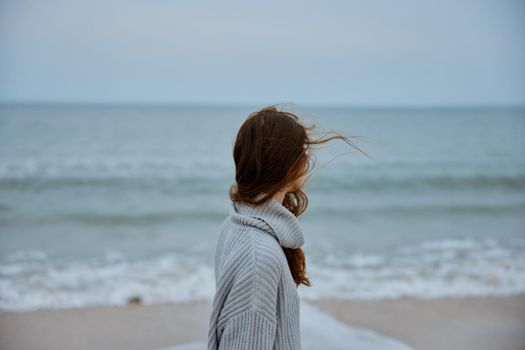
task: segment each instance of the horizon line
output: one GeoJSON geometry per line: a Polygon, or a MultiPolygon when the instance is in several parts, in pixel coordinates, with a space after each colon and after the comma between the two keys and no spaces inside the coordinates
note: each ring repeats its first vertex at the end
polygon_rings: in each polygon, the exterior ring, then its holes
{"type": "Polygon", "coordinates": [[[256,106],[267,106],[271,105],[282,106],[292,106],[302,108],[339,109],[469,109],[492,108],[525,108],[525,103],[506,104],[500,103],[483,104],[479,103],[421,104],[373,104],[309,103],[278,102],[270,103],[257,102],[249,103],[228,103],[208,102],[204,103],[186,102],[98,102],[72,101],[0,101],[0,107],[16,107],[21,106],[34,107],[133,107],[156,108],[252,108],[256,106]]]}

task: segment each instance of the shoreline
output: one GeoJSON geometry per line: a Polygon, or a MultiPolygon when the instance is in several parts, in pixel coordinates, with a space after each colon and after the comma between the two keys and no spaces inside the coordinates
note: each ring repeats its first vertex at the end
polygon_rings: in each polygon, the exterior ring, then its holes
{"type": "MultiPolygon", "coordinates": [[[[328,299],[304,301],[350,326],[370,329],[379,333],[399,340],[418,350],[455,349],[467,350],[472,349],[525,350],[525,293],[505,296],[452,297],[428,299],[409,297],[390,299],[354,299],[350,300],[328,299]]],[[[82,308],[25,310],[21,311],[0,310],[0,348],[8,350],[53,348],[82,349],[162,349],[179,344],[206,340],[211,301],[203,300],[177,303],[164,303],[152,305],[128,305],[90,306],[82,308]]]]}

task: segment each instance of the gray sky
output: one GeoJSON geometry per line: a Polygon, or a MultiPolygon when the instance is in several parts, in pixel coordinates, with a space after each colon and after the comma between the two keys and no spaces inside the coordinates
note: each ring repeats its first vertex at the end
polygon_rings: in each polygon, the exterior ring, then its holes
{"type": "Polygon", "coordinates": [[[0,102],[157,103],[224,104],[279,103],[359,105],[525,104],[525,0],[382,1],[209,1],[127,0],[123,1],[33,0],[0,0],[0,102]]]}

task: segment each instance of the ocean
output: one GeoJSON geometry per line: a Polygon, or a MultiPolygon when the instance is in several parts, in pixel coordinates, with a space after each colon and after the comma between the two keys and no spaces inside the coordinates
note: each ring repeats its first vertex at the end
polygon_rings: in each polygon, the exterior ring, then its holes
{"type": "MultiPolygon", "coordinates": [[[[8,310],[123,305],[129,297],[138,296],[147,304],[212,298],[214,291],[213,260],[219,229],[228,212],[227,191],[235,177],[232,150],[236,132],[247,115],[261,107],[94,106],[60,105],[5,106],[0,106],[0,308],[8,310]]],[[[335,130],[357,138],[352,139],[370,158],[337,139],[319,148],[316,154],[317,169],[305,189],[310,201],[307,211],[298,218],[304,227],[307,268],[312,287],[299,287],[300,298],[376,299],[409,296],[427,298],[525,293],[525,108],[331,108],[291,106],[286,108],[323,130],[335,130]]]]}

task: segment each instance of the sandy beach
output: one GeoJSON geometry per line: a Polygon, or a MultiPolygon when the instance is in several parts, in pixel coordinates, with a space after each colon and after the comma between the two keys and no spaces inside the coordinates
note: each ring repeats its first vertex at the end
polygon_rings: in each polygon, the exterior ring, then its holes
{"type": "MultiPolygon", "coordinates": [[[[418,350],[450,349],[503,350],[525,350],[525,294],[501,297],[475,297],[432,299],[405,298],[377,300],[321,300],[307,302],[351,326],[367,328],[397,339],[418,350]]],[[[20,312],[0,311],[0,348],[6,350],[55,349],[159,349],[195,341],[205,341],[210,304],[207,300],[198,302],[160,304],[154,305],[100,306],[80,309],[42,310],[20,312]]]]}
{"type": "Polygon", "coordinates": [[[319,301],[313,303],[340,320],[353,326],[366,327],[401,340],[415,349],[422,350],[439,350],[443,349],[466,350],[474,349],[481,350],[519,350],[525,349],[525,294],[504,297],[478,297],[427,299],[405,298],[389,300],[359,301],[319,301]]]}

